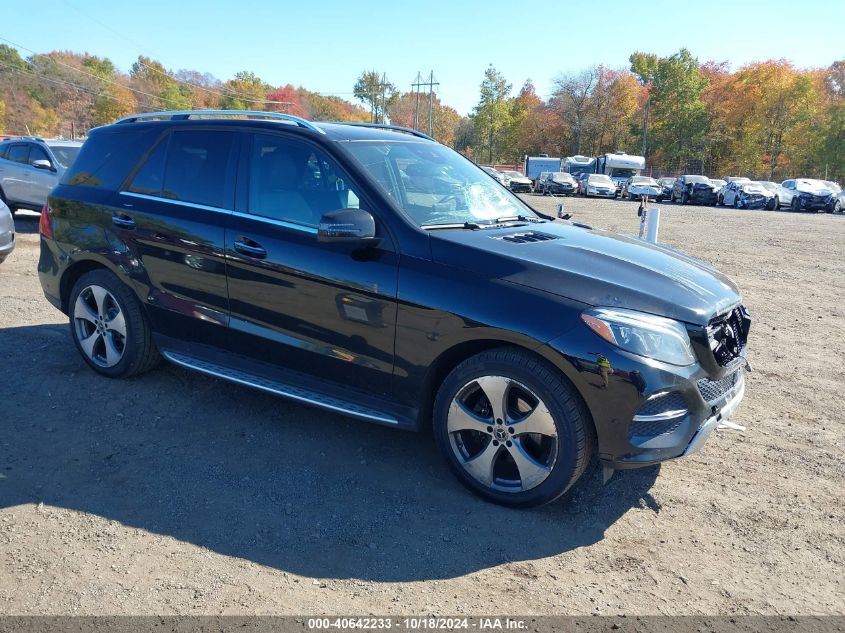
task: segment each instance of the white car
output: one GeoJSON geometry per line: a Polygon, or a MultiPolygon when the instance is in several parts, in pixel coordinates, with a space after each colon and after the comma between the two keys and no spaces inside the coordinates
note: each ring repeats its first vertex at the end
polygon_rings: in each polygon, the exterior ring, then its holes
{"type": "Polygon", "coordinates": [[[533,184],[531,180],[520,173],[515,171],[505,171],[503,173],[506,179],[506,185],[514,192],[531,192],[533,188],[533,184]]]}
{"type": "Polygon", "coordinates": [[[655,179],[645,176],[633,176],[626,181],[622,188],[621,197],[626,197],[631,200],[638,200],[645,196],[654,200],[662,200],[663,188],[655,179]]]}
{"type": "Polygon", "coordinates": [[[0,142],[0,200],[4,201],[13,212],[19,208],[40,211],[46,202],[48,195],[57,184],[66,170],[74,161],[82,144],[78,141],[56,140],[45,140],[34,137],[19,137],[0,142]]]}
{"type": "Polygon", "coordinates": [[[774,199],[773,193],[762,184],[757,182],[735,180],[726,184],[721,190],[719,194],[721,203],[727,206],[732,206],[738,209],[742,208],[755,209],[766,209],[773,206],[774,199]]]}
{"type": "Polygon", "coordinates": [[[822,210],[826,211],[833,208],[834,195],[829,187],[820,180],[804,178],[784,180],[777,190],[776,199],[776,208],[788,207],[793,211],[817,211],[822,210]]]}
{"type": "Polygon", "coordinates": [[[602,174],[589,174],[584,180],[582,185],[583,187],[582,191],[584,196],[588,197],[593,196],[615,198],[617,194],[616,184],[608,175],[602,174]]]}
{"type": "Polygon", "coordinates": [[[8,206],[0,200],[0,263],[2,263],[15,248],[15,229],[14,220],[11,212],[8,206]]]}
{"type": "Polygon", "coordinates": [[[481,169],[489,175],[495,180],[504,186],[506,186],[506,180],[504,175],[493,168],[488,166],[481,166],[481,169]]]}

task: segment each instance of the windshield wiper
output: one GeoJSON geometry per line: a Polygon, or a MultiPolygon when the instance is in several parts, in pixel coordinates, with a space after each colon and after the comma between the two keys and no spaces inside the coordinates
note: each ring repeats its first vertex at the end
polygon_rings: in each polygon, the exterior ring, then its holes
{"type": "Polygon", "coordinates": [[[428,224],[420,226],[423,230],[453,229],[468,229],[473,230],[482,228],[482,225],[472,222],[465,222],[461,223],[428,224]]]}

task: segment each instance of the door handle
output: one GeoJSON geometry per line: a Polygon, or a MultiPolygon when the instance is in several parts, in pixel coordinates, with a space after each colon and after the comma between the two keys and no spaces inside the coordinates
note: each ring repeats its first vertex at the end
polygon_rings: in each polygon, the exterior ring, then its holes
{"type": "Polygon", "coordinates": [[[131,229],[135,228],[136,224],[134,220],[130,217],[124,214],[114,214],[112,217],[112,221],[116,226],[127,229],[131,229]]]}
{"type": "Polygon", "coordinates": [[[262,259],[267,255],[266,250],[258,243],[246,237],[241,237],[235,240],[234,245],[235,250],[242,254],[255,258],[262,259]]]}

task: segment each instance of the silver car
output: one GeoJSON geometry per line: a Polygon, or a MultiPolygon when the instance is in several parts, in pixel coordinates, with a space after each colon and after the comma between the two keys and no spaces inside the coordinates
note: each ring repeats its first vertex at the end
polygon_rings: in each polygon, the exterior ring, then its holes
{"type": "Polygon", "coordinates": [[[11,211],[7,205],[0,201],[0,262],[1,264],[15,248],[15,226],[11,211]]]}
{"type": "Polygon", "coordinates": [[[40,211],[47,200],[47,196],[58,183],[63,174],[76,158],[82,143],[78,141],[56,140],[45,140],[34,137],[19,137],[0,142],[0,198],[13,212],[19,208],[40,211]]]}

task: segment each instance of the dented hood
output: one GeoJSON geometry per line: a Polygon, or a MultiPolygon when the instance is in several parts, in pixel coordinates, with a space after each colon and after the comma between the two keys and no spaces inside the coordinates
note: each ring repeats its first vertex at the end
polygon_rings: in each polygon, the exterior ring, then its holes
{"type": "Polygon", "coordinates": [[[431,231],[432,257],[440,263],[473,271],[481,277],[506,281],[566,297],[589,305],[629,308],[704,326],[713,317],[740,302],[740,294],[735,284],[712,266],[678,251],[631,237],[582,227],[564,222],[545,222],[525,226],[495,229],[431,231]]]}

